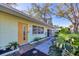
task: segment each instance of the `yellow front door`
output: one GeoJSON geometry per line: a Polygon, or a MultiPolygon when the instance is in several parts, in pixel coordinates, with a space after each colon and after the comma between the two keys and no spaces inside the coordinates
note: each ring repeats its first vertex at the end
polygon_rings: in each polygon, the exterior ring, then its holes
{"type": "Polygon", "coordinates": [[[19,22],[18,25],[18,41],[19,45],[21,45],[25,43],[27,43],[28,33],[27,34],[28,28],[27,24],[26,24],[19,22]]]}

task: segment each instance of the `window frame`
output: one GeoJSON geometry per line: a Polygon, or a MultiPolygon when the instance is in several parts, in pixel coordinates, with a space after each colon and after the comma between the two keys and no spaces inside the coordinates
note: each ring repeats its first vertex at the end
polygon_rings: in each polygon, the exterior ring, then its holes
{"type": "Polygon", "coordinates": [[[44,34],[44,27],[40,26],[32,25],[32,34],[44,34]],[[33,32],[36,30],[36,33],[33,32]],[[35,26],[36,28],[37,29],[34,28],[35,26]]]}

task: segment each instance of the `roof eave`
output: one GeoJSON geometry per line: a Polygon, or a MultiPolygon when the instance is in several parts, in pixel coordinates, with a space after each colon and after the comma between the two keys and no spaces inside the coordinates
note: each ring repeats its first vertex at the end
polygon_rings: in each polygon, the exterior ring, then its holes
{"type": "Polygon", "coordinates": [[[48,26],[52,28],[54,27],[46,23],[33,18],[28,16],[27,14],[23,13],[23,12],[11,7],[7,6],[4,4],[0,4],[0,11],[1,11],[14,15],[28,20],[34,22],[47,26],[48,26]]]}

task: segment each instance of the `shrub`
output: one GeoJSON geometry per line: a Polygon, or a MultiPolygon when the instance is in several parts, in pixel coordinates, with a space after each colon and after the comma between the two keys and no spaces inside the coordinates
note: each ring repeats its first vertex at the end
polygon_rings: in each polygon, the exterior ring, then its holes
{"type": "Polygon", "coordinates": [[[38,41],[43,38],[37,37],[32,41],[38,41]]]}
{"type": "Polygon", "coordinates": [[[6,49],[13,49],[13,50],[17,48],[18,47],[18,43],[16,42],[10,42],[6,47],[6,49]]]}
{"type": "Polygon", "coordinates": [[[56,34],[55,43],[52,44],[56,47],[52,47],[52,45],[51,48],[53,48],[53,49],[50,49],[49,50],[50,54],[49,55],[51,54],[52,56],[53,54],[51,51],[54,51],[52,50],[55,49],[57,51],[61,51],[62,49],[62,52],[61,53],[57,52],[54,53],[56,56],[57,54],[57,53],[61,55],[67,55],[65,56],[70,55],[79,55],[79,35],[78,37],[79,33],[71,33],[71,31],[67,28],[63,28],[58,32],[56,34]],[[55,48],[58,47],[58,50],[56,49],[55,48]],[[56,53],[56,54],[55,54],[55,53],[56,53]]]}

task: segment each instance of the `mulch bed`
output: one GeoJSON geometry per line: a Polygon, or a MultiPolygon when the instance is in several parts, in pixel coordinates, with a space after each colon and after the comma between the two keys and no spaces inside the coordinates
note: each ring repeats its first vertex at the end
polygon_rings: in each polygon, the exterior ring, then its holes
{"type": "Polygon", "coordinates": [[[47,55],[40,51],[34,48],[21,55],[22,56],[47,56],[47,55]],[[33,51],[37,51],[37,53],[33,53],[33,51]]]}

